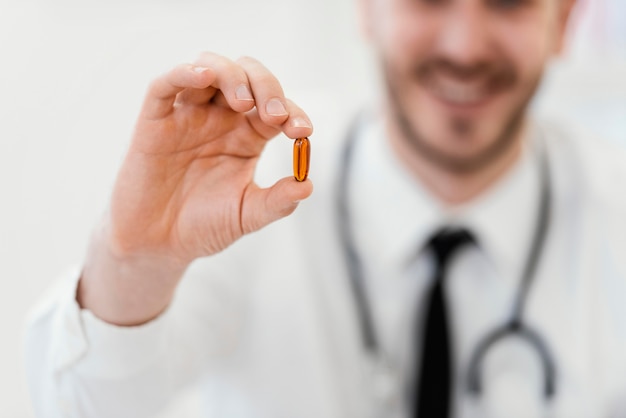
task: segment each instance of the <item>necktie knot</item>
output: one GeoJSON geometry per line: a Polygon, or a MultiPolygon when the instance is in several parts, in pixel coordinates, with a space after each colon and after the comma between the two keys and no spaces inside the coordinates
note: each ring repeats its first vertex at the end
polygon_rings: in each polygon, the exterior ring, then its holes
{"type": "Polygon", "coordinates": [[[439,269],[447,264],[451,256],[453,256],[455,252],[463,247],[467,244],[476,242],[471,233],[467,229],[452,227],[444,227],[434,234],[429,241],[427,247],[432,250],[439,269]]]}

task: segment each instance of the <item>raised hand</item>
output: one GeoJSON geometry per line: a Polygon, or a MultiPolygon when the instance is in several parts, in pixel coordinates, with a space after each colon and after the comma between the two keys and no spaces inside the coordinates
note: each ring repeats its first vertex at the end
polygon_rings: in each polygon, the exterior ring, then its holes
{"type": "Polygon", "coordinates": [[[166,306],[183,271],[193,259],[219,252],[239,238],[293,212],[299,201],[309,196],[312,191],[311,181],[297,182],[290,176],[263,190],[252,181],[256,164],[267,141],[282,131],[290,138],[309,136],[313,130],[307,115],[285,96],[279,82],[262,64],[251,58],[242,58],[235,62],[213,53],[203,53],[195,63],[180,65],[153,82],[148,91],[130,146],[115,183],[110,210],[93,240],[78,293],[79,302],[110,322],[125,324],[142,322],[153,317],[166,306]],[[129,274],[135,276],[120,283],[129,274]],[[105,303],[107,293],[112,299],[105,303]]]}

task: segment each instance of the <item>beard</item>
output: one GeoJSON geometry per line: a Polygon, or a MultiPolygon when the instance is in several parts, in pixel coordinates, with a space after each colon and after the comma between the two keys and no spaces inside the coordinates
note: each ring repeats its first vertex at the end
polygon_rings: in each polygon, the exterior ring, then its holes
{"type": "MultiPolygon", "coordinates": [[[[420,129],[419,122],[412,118],[407,105],[401,100],[403,88],[393,81],[400,79],[394,76],[387,62],[383,63],[384,78],[393,123],[398,127],[401,135],[411,148],[425,159],[443,170],[457,174],[469,174],[479,171],[492,163],[508,152],[515,143],[524,121],[527,108],[539,84],[541,77],[541,71],[525,83],[524,94],[503,119],[494,138],[490,138],[486,146],[470,155],[459,156],[436,147],[437,138],[428,138],[433,141],[426,140],[420,129]]],[[[438,71],[445,71],[462,79],[468,77],[483,76],[488,78],[490,89],[501,89],[510,88],[516,84],[519,79],[511,65],[478,64],[470,68],[463,68],[444,60],[433,60],[420,65],[416,65],[413,74],[417,82],[428,82],[428,78],[438,71]]],[[[465,118],[457,117],[448,121],[449,128],[458,139],[471,136],[476,125],[476,121],[465,118]]]]}

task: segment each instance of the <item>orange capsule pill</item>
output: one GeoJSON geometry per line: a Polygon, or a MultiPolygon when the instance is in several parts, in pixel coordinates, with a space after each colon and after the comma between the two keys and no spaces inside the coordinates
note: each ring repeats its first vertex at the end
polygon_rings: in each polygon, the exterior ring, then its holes
{"type": "Polygon", "coordinates": [[[300,182],[305,181],[308,175],[310,162],[310,142],[308,138],[305,137],[296,139],[294,143],[293,158],[293,164],[294,176],[296,180],[300,182]]]}

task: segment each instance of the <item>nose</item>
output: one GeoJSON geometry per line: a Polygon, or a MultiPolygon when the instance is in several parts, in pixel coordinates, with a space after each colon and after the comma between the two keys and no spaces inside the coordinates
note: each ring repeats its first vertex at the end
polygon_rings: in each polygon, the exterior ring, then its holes
{"type": "Polygon", "coordinates": [[[441,22],[441,28],[437,43],[438,49],[442,57],[462,68],[473,67],[486,61],[491,47],[488,32],[489,31],[487,17],[481,7],[476,5],[479,2],[458,1],[452,2],[453,6],[448,8],[441,22]]]}

